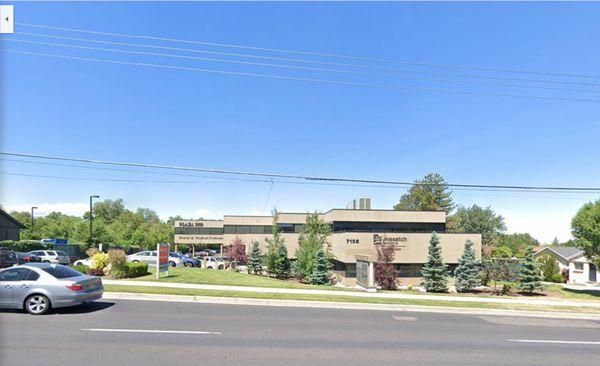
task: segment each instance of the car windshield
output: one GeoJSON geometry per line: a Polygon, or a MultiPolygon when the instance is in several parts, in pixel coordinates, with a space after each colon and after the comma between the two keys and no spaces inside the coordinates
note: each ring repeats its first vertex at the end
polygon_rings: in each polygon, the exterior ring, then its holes
{"type": "Polygon", "coordinates": [[[67,256],[69,255],[65,252],[61,251],[56,251],[57,254],[63,256],[67,256]]]}
{"type": "Polygon", "coordinates": [[[54,251],[47,251],[46,254],[52,256],[56,255],[58,254],[54,251]]]}
{"type": "Polygon", "coordinates": [[[53,266],[42,268],[42,270],[48,273],[54,277],[58,279],[68,278],[73,277],[82,276],[83,274],[71,268],[65,266],[59,265],[55,266],[53,266]]]}

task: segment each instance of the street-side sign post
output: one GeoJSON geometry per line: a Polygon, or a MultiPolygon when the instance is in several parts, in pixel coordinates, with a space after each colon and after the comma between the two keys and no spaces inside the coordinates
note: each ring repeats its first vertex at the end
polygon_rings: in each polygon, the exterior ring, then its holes
{"type": "Polygon", "coordinates": [[[165,272],[165,275],[168,276],[169,260],[169,243],[162,243],[157,245],[157,265],[156,278],[159,279],[160,277],[160,272],[165,272]]]}

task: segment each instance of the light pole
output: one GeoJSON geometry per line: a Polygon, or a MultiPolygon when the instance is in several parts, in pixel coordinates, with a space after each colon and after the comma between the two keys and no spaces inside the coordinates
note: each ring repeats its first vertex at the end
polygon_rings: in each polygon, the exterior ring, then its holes
{"type": "Polygon", "coordinates": [[[90,245],[93,244],[93,202],[93,198],[99,198],[99,196],[97,195],[92,195],[89,197],[90,207],[90,215],[89,220],[90,228],[90,245]]]}
{"type": "Polygon", "coordinates": [[[38,208],[37,206],[32,206],[31,209],[31,224],[30,226],[31,230],[33,229],[34,223],[34,210],[38,208]]]}

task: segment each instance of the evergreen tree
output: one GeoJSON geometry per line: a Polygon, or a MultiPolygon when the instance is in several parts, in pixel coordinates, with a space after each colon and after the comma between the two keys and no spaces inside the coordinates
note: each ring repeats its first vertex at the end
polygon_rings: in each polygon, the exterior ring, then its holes
{"type": "Polygon", "coordinates": [[[278,228],[278,220],[279,216],[276,210],[273,211],[272,238],[266,238],[267,245],[268,243],[266,252],[264,256],[264,263],[266,267],[267,271],[270,275],[274,275],[279,277],[279,273],[281,265],[281,257],[279,254],[281,244],[284,245],[284,240],[281,236],[281,233],[278,228]]]}
{"type": "MultiPolygon", "coordinates": [[[[296,260],[294,263],[294,274],[299,280],[308,281],[308,277],[314,272],[316,254],[319,249],[324,249],[326,257],[328,257],[329,251],[327,239],[331,232],[331,226],[322,219],[317,213],[307,215],[306,223],[298,241],[299,245],[295,252],[296,260]]],[[[331,262],[327,261],[328,265],[331,262]]]]}
{"type": "Polygon", "coordinates": [[[456,288],[458,292],[465,292],[472,291],[473,289],[481,284],[480,277],[481,265],[475,258],[475,253],[473,249],[473,244],[469,239],[465,243],[464,251],[455,270],[456,284],[456,288]]]}
{"type": "Polygon", "coordinates": [[[538,264],[533,255],[533,247],[529,246],[526,250],[521,267],[519,277],[519,289],[526,292],[531,293],[537,290],[543,289],[542,282],[541,284],[542,278],[538,264]]]}
{"type": "Polygon", "coordinates": [[[329,263],[322,248],[319,248],[315,254],[313,272],[309,275],[308,279],[311,284],[315,284],[320,285],[329,284],[330,282],[329,263]]]}
{"type": "Polygon", "coordinates": [[[289,278],[291,274],[291,263],[288,257],[288,253],[287,248],[282,240],[278,248],[277,255],[278,269],[277,267],[276,276],[279,278],[289,278]]]}
{"type": "Polygon", "coordinates": [[[433,232],[428,251],[428,259],[421,271],[421,274],[423,278],[422,284],[428,292],[447,292],[447,268],[443,261],[439,237],[437,233],[433,232]]]}
{"type": "Polygon", "coordinates": [[[253,245],[252,243],[252,248],[250,258],[248,264],[248,272],[254,274],[258,274],[262,273],[262,258],[258,242],[254,241],[253,245]]]}

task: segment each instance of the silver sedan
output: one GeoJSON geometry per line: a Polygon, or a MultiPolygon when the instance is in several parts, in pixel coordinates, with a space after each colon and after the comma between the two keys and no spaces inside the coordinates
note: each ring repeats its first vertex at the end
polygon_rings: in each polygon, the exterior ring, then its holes
{"type": "Polygon", "coordinates": [[[101,298],[103,291],[102,281],[99,277],[84,275],[65,265],[44,263],[29,263],[0,271],[0,308],[9,309],[25,309],[30,313],[36,315],[44,314],[51,308],[74,306],[101,298]]]}

